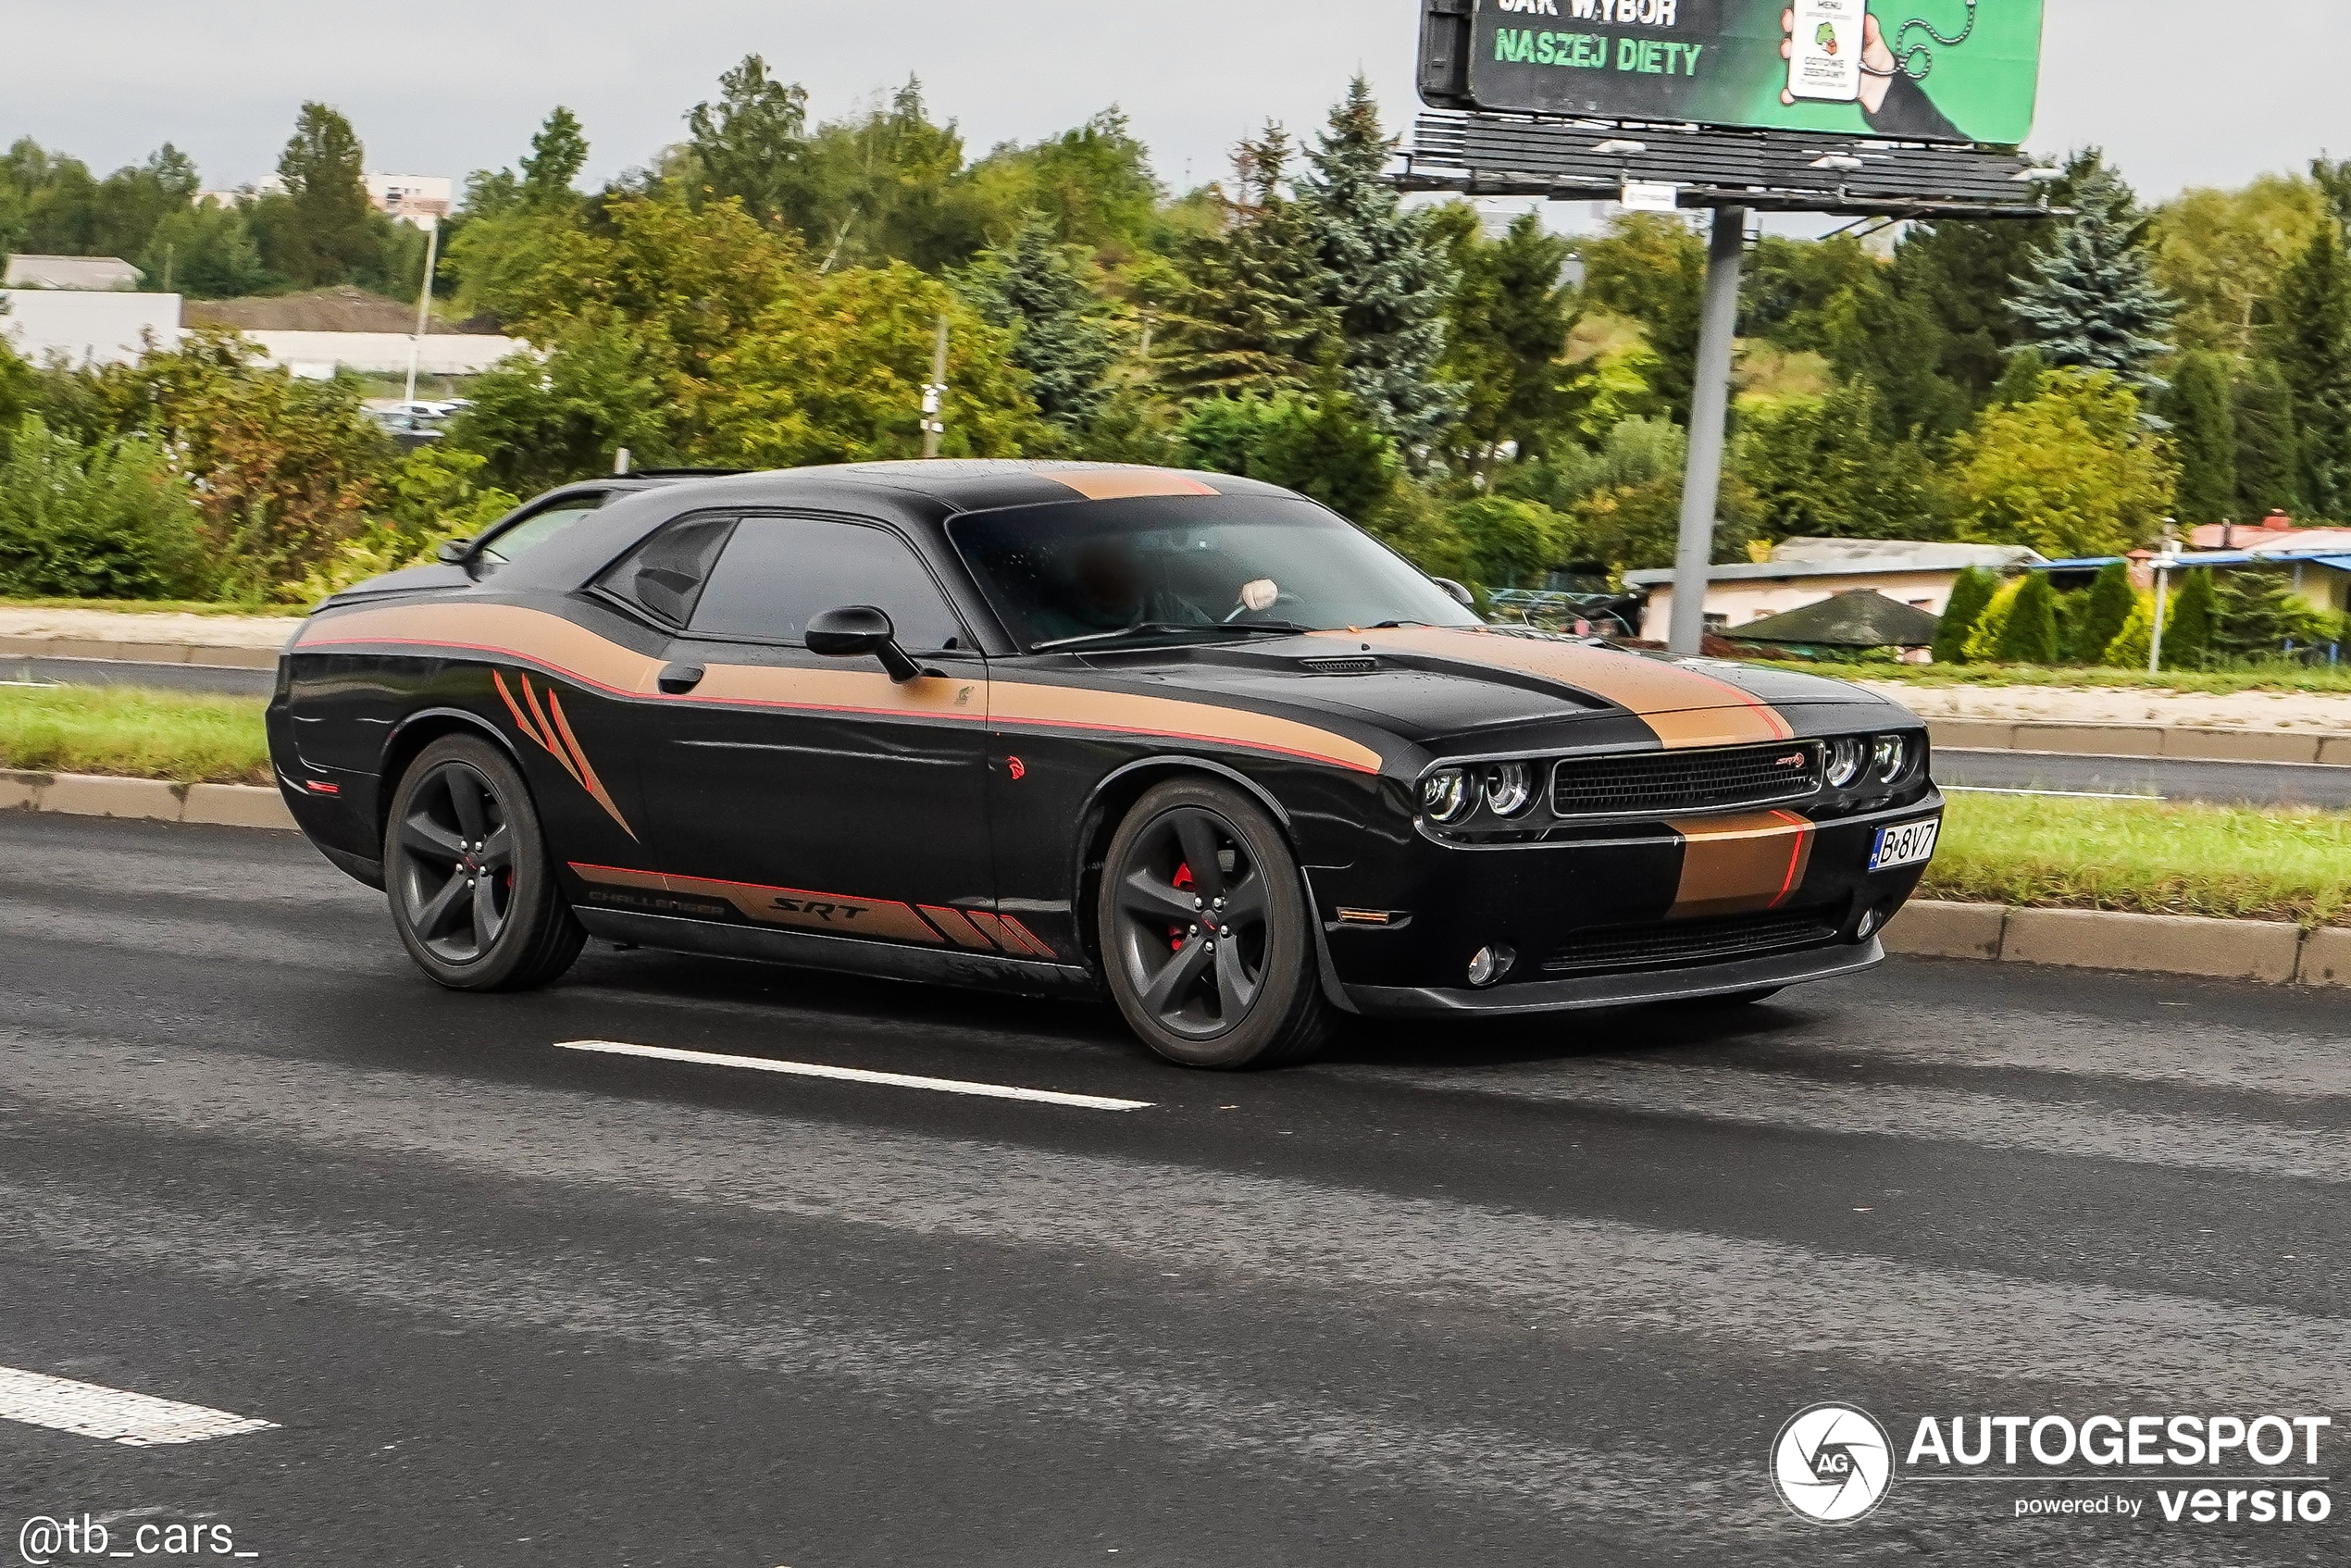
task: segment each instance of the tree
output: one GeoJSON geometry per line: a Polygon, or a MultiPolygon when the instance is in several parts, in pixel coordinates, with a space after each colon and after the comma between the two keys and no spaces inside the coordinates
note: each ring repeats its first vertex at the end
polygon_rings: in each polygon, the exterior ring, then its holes
{"type": "Polygon", "coordinates": [[[587,162],[590,148],[578,118],[566,107],[557,105],[532,138],[530,154],[523,159],[518,198],[531,206],[566,207],[576,200],[573,185],[587,162]]]}
{"type": "Polygon", "coordinates": [[[1178,432],[1185,464],[1206,470],[1233,473],[1299,491],[1360,524],[1379,521],[1395,492],[1400,467],[1392,442],[1368,420],[1343,392],[1317,396],[1295,393],[1208,397],[1193,403],[1178,432]]]}
{"type": "Polygon", "coordinates": [[[1224,199],[1226,228],[1192,244],[1183,261],[1183,280],[1167,328],[1168,351],[1162,363],[1164,381],[1195,392],[1270,392],[1303,389],[1325,379],[1339,351],[1337,314],[1327,302],[1331,288],[1302,210],[1281,188],[1290,147],[1280,127],[1269,123],[1259,137],[1242,142],[1235,156],[1235,194],[1224,199]]]}
{"type": "Polygon", "coordinates": [[[277,164],[288,205],[269,265],[297,284],[313,285],[347,281],[378,253],[379,242],[369,222],[372,208],[363,183],[364,150],[348,119],[326,105],[307,101],[298,114],[295,130],[277,164]]]}
{"type": "Polygon", "coordinates": [[[2171,604],[2164,629],[2162,662],[2163,667],[2194,670],[2205,667],[2211,649],[2215,627],[2216,598],[2212,572],[2207,567],[2185,572],[2171,604]]]}
{"type": "Polygon", "coordinates": [[[2176,335],[2183,346],[2218,351],[2242,357],[2257,353],[2258,324],[2270,309],[2281,273],[2304,249],[2329,216],[2325,196],[2315,182],[2295,176],[2267,174],[2236,190],[2191,189],[2156,212],[2150,232],[2157,281],[2180,301],[2176,335]]]}
{"type": "Polygon", "coordinates": [[[1998,637],[1995,653],[2000,663],[2047,666],[2057,663],[2059,649],[2056,596],[2046,573],[2034,571],[2024,577],[1998,637]]]}
{"type": "Polygon", "coordinates": [[[1325,277],[1323,300],[1338,319],[1341,380],[1362,415],[1394,442],[1408,462],[1419,463],[1461,407],[1455,389],[1438,375],[1446,345],[1444,302],[1458,280],[1429,209],[1407,211],[1382,174],[1396,144],[1383,133],[1367,80],[1358,74],[1309,157],[1315,173],[1301,182],[1300,205],[1325,277]]]}
{"type": "Polygon", "coordinates": [[[2351,521],[2351,261],[2340,225],[2327,224],[2281,276],[2272,315],[2271,349],[2293,396],[2300,440],[2302,489],[2305,500],[2322,518],[2351,521]]]}
{"type": "Polygon", "coordinates": [[[2130,569],[2124,562],[2117,561],[2100,568],[2069,629],[2069,640],[2065,652],[2070,662],[2084,665],[2096,665],[2128,622],[2138,595],[2130,579],[2130,569]]]}
{"type": "Polygon", "coordinates": [[[2005,304],[2012,278],[2028,268],[2051,226],[2048,222],[2010,220],[1993,222],[1944,222],[1912,225],[1897,245],[1892,270],[1894,289],[1901,298],[1922,308],[1938,330],[1935,363],[1930,367],[1938,381],[1956,394],[1959,408],[1956,416],[1937,408],[1922,392],[1905,401],[1935,416],[1914,421],[1943,430],[1954,429],[1989,399],[2021,335],[2021,327],[2005,304]]]}
{"type": "Polygon", "coordinates": [[[1944,436],[1959,429],[1973,408],[1969,393],[1938,369],[1949,348],[1949,337],[1928,303],[1917,291],[1902,288],[1898,276],[1882,276],[1839,292],[1823,309],[1822,334],[1828,359],[1842,378],[1869,380],[1880,390],[1888,424],[1897,433],[1944,436]]]}
{"type": "Polygon", "coordinates": [[[2233,384],[2232,396],[2236,441],[2234,456],[2238,515],[2251,521],[2275,512],[2298,513],[2303,506],[2301,442],[2292,392],[2275,360],[2257,360],[2233,384]]]}
{"type": "Polygon", "coordinates": [[[1085,264],[1055,237],[1054,226],[1043,214],[1034,214],[1020,229],[1010,246],[986,255],[962,280],[963,290],[987,321],[1012,333],[1011,362],[1028,374],[1031,395],[1043,417],[1075,434],[1093,418],[1108,393],[1104,378],[1117,353],[1100,298],[1089,286],[1085,264]]]}
{"type": "Polygon", "coordinates": [[[1956,580],[1938,625],[1931,651],[1934,661],[1940,664],[1965,664],[1967,644],[2000,586],[1997,577],[1984,568],[1971,566],[1961,571],[1956,580]]]}
{"type": "Polygon", "coordinates": [[[753,218],[763,223],[793,219],[808,206],[806,93],[802,86],[770,79],[764,57],[754,53],[721,75],[719,101],[698,103],[687,116],[688,145],[700,177],[692,200],[734,198],[753,218]]]}
{"type": "Polygon", "coordinates": [[[1950,443],[1960,537],[1980,542],[2029,545],[2052,559],[2119,554],[2153,534],[2171,506],[2176,472],[2161,443],[2142,428],[2137,396],[2110,373],[2061,370],[2049,373],[2041,396],[2015,406],[1986,409],[1974,427],[1950,443]]]}
{"type": "Polygon", "coordinates": [[[2338,222],[2351,229],[2351,159],[2334,159],[2323,152],[2310,163],[2310,176],[2326,199],[2329,208],[2338,222]]]}
{"type": "Polygon", "coordinates": [[[1655,357],[1649,368],[1650,385],[1676,423],[1687,423],[1706,261],[1706,248],[1682,219],[1655,214],[1629,214],[1616,218],[1609,235],[1581,247],[1586,263],[1585,295],[1588,302],[1640,323],[1655,357]]]}
{"type": "Polygon", "coordinates": [[[2236,420],[2231,399],[2231,380],[2226,360],[2209,351],[2193,351],[2181,356],[2163,402],[2166,417],[2171,428],[2181,472],[2175,502],[2180,517],[2190,524],[2214,524],[2237,516],[2236,420]]]}
{"type": "Polygon", "coordinates": [[[1483,238],[1474,208],[1458,205],[1438,209],[1444,231],[1449,236],[1458,281],[1448,304],[1448,348],[1441,373],[1462,391],[1462,406],[1450,438],[1454,463],[1483,479],[1490,479],[1509,448],[1523,459],[1538,459],[1566,436],[1562,428],[1569,407],[1566,367],[1561,363],[1576,317],[1573,292],[1561,280],[1570,243],[1546,232],[1533,213],[1520,214],[1499,242],[1483,238]]]}
{"type": "Polygon", "coordinates": [[[848,266],[879,266],[901,259],[928,271],[962,264],[988,246],[990,218],[1000,219],[998,233],[1008,234],[1026,215],[993,213],[964,168],[964,144],[956,124],[930,121],[918,80],[909,78],[883,104],[854,120],[823,125],[806,147],[805,193],[790,212],[825,273],[848,266]]]}
{"type": "Polygon", "coordinates": [[[198,298],[230,298],[263,292],[276,280],[266,266],[241,205],[208,201],[166,213],[156,224],[138,262],[153,287],[198,298]]]}
{"type": "Polygon", "coordinates": [[[2294,593],[2286,575],[2274,569],[2246,568],[2226,572],[2218,587],[2213,608],[2211,643],[2214,653],[2229,658],[2254,659],[2280,655],[2289,641],[2307,646],[2319,636],[2318,616],[2306,601],[2294,593]]]}
{"type": "Polygon", "coordinates": [[[453,423],[443,444],[483,457],[482,481],[518,494],[529,494],[565,482],[611,471],[618,449],[628,447],[640,467],[677,462],[682,438],[677,395],[679,380],[674,353],[661,330],[634,325],[607,313],[593,318],[567,320],[538,341],[545,357],[519,355],[472,379],[466,389],[470,404],[453,423]]]}
{"type": "Polygon", "coordinates": [[[203,591],[203,567],[192,488],[157,442],[116,436],[88,446],[29,414],[11,430],[0,466],[0,593],[15,596],[53,596],[133,600],[186,596],[203,591]]]}
{"type": "Polygon", "coordinates": [[[1538,585],[1537,579],[1562,564],[1572,526],[1567,518],[1538,503],[1484,494],[1462,501],[1447,509],[1446,520],[1468,546],[1470,582],[1488,590],[1538,585]]]}
{"type": "Polygon", "coordinates": [[[1151,244],[1163,193],[1143,144],[1133,135],[1129,120],[1114,106],[1090,117],[1083,125],[1029,146],[1000,144],[968,171],[982,211],[1020,221],[1032,213],[1046,218],[1057,242],[1130,255],[1151,244]]]}
{"type": "Polygon", "coordinates": [[[1867,381],[1839,383],[1823,400],[1797,402],[1744,416],[1735,449],[1735,467],[1755,492],[1762,530],[1773,539],[1794,535],[1895,539],[1937,539],[1948,534],[1947,510],[1934,465],[1915,436],[1896,433],[1877,387],[1867,381]]]}
{"type": "Polygon", "coordinates": [[[2079,195],[2080,214],[2060,230],[2054,244],[2037,259],[2032,277],[2016,279],[2010,307],[2030,340],[2052,366],[2108,372],[2136,387],[2152,384],[2152,364],[2171,350],[2168,332],[2176,305],[2153,280],[2152,257],[2140,243],[2146,226],[2134,220],[2128,194],[2108,176],[2088,180],[2079,195]]]}

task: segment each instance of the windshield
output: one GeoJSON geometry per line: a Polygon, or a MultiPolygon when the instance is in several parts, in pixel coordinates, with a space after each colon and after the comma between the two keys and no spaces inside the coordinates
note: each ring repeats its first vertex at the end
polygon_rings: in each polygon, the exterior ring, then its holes
{"type": "Polygon", "coordinates": [[[1477,626],[1477,618],[1429,579],[1337,516],[1300,499],[1176,497],[1073,503],[968,515],[950,523],[951,536],[1006,627],[1026,650],[1131,641],[1236,639],[1278,631],[1332,629],[1397,624],[1477,626]]]}

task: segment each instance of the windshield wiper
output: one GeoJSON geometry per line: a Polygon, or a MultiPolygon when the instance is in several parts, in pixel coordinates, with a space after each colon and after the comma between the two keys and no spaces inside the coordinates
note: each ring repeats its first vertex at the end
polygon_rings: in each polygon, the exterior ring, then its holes
{"type": "Polygon", "coordinates": [[[1031,653],[1110,641],[1136,636],[1203,633],[1216,636],[1238,634],[1292,636],[1312,629],[1290,622],[1213,623],[1153,622],[1143,622],[1113,630],[1056,639],[1030,644],[1031,653]]]}

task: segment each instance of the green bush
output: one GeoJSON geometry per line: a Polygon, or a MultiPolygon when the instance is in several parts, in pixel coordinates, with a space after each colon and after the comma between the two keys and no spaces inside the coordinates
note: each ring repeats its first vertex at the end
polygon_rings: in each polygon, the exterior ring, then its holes
{"type": "Polygon", "coordinates": [[[2117,561],[2100,569],[2070,626],[2066,655],[2071,663],[2085,665],[2097,664],[2129,620],[2136,598],[2126,562],[2117,561]]]}
{"type": "Polygon", "coordinates": [[[1932,657],[1937,664],[1962,664],[1967,662],[1967,642],[1998,589],[1998,579],[1987,570],[1972,566],[1961,572],[1955,583],[1932,645],[1932,657]]]}
{"type": "Polygon", "coordinates": [[[2216,620],[2216,596],[2211,570],[2201,568],[2186,572],[2171,603],[2164,629],[2162,662],[2165,668],[2195,669],[2204,667],[2211,652],[2216,620]]]}
{"type": "Polygon", "coordinates": [[[1996,656],[2000,663],[2047,666],[2057,663],[2059,644],[2055,595],[2046,573],[2034,572],[2024,578],[1995,644],[1996,656]]]}
{"type": "Polygon", "coordinates": [[[134,438],[110,440],[86,446],[30,415],[16,427],[0,464],[0,595],[109,599],[168,599],[193,595],[203,574],[197,508],[190,488],[157,444],[134,438]]]}

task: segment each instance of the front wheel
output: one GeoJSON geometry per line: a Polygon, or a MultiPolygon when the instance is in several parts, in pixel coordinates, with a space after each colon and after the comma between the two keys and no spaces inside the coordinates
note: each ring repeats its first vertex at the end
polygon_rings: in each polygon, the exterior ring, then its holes
{"type": "Polygon", "coordinates": [[[396,930],[413,960],[442,986],[466,990],[526,989],[551,982],[570,967],[585,942],[585,934],[555,884],[554,869],[523,777],[504,753],[480,738],[459,735],[432,741],[412,762],[393,793],[384,843],[385,886],[396,930]]]}
{"type": "Polygon", "coordinates": [[[1311,909],[1294,857],[1271,816],[1238,790],[1218,783],[1187,778],[1156,786],[1139,800],[1118,828],[1106,855],[1096,913],[1103,962],[1113,997],[1134,1031],[1159,1054],[1185,1065],[1225,1069],[1270,1065],[1308,1056],[1320,1042],[1328,1020],[1315,967],[1311,909]]]}

